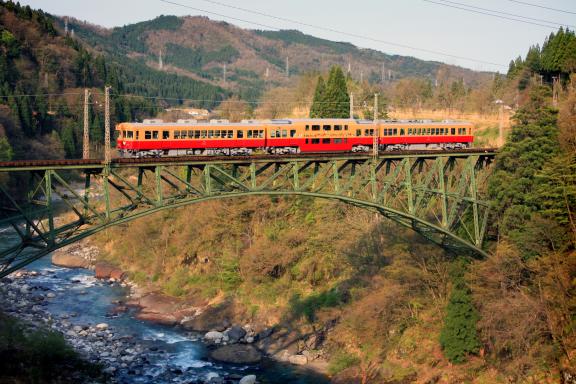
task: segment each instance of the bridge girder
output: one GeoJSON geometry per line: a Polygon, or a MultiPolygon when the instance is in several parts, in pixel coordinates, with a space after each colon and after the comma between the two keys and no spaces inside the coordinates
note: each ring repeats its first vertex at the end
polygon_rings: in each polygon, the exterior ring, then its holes
{"type": "Polygon", "coordinates": [[[10,168],[0,170],[9,173],[28,173],[29,184],[25,200],[19,202],[0,184],[3,203],[0,228],[11,228],[19,241],[0,244],[0,278],[57,249],[108,228],[163,210],[216,199],[266,195],[297,195],[336,200],[375,211],[392,220],[414,230],[440,246],[458,253],[467,252],[479,257],[487,256],[482,247],[490,206],[481,199],[483,192],[477,188],[488,174],[484,169],[492,162],[495,152],[482,153],[444,153],[420,155],[388,155],[375,159],[368,156],[319,156],[314,158],[262,159],[184,161],[94,165],[81,167],[65,166],[10,168]],[[74,187],[70,180],[79,177],[79,171],[85,181],[81,187],[74,187]]]}

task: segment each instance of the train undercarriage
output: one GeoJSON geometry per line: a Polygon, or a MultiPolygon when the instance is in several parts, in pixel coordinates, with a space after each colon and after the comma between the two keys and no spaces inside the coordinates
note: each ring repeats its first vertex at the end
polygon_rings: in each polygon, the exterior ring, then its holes
{"type": "MultiPolygon", "coordinates": [[[[162,150],[158,149],[150,150],[119,150],[120,157],[127,158],[152,158],[162,157],[195,156],[199,155],[208,156],[248,156],[258,152],[277,155],[290,154],[297,154],[301,152],[300,147],[264,147],[260,148],[213,148],[191,149],[176,149],[162,150]]],[[[387,145],[383,144],[379,145],[379,151],[385,151],[424,150],[451,150],[466,149],[472,146],[468,143],[435,143],[431,144],[393,144],[387,145]]],[[[372,151],[372,145],[356,145],[352,147],[351,151],[356,153],[372,151]]]]}

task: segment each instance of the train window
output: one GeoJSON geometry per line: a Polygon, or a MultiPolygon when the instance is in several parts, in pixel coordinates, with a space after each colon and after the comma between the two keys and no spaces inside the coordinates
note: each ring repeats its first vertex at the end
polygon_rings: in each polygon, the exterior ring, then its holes
{"type": "Polygon", "coordinates": [[[179,139],[180,137],[180,131],[176,130],[174,132],[174,139],[179,139]]]}
{"type": "Polygon", "coordinates": [[[169,131],[162,131],[162,139],[165,140],[169,139],[170,133],[169,131]]]}
{"type": "Polygon", "coordinates": [[[405,135],[405,130],[406,129],[402,128],[400,130],[400,135],[403,136],[405,135]]]}
{"type": "Polygon", "coordinates": [[[264,138],[264,130],[259,130],[259,138],[264,138]]]}
{"type": "Polygon", "coordinates": [[[196,131],[191,131],[187,132],[189,133],[189,138],[199,139],[200,137],[200,131],[198,130],[194,130],[196,131]],[[193,132],[193,136],[192,134],[193,132]]]}
{"type": "MultiPolygon", "coordinates": [[[[219,130],[215,130],[215,136],[216,138],[220,138],[221,136],[221,131],[219,130]]],[[[225,131],[222,131],[223,135],[224,137],[225,135],[225,131]]]]}
{"type": "Polygon", "coordinates": [[[205,130],[201,130],[201,138],[203,139],[207,138],[207,131],[205,130]]]}
{"type": "Polygon", "coordinates": [[[333,141],[334,144],[338,144],[342,143],[342,139],[338,138],[335,138],[333,141]]]}
{"type": "Polygon", "coordinates": [[[132,139],[133,137],[133,131],[127,131],[127,138],[132,139]]]}
{"type": "Polygon", "coordinates": [[[135,137],[138,141],[139,137],[139,131],[136,131],[135,134],[136,134],[135,137]]]}
{"type": "Polygon", "coordinates": [[[209,138],[213,138],[214,134],[214,131],[212,130],[208,130],[207,133],[208,133],[207,137],[209,138]]]}
{"type": "Polygon", "coordinates": [[[440,135],[440,129],[438,128],[436,128],[436,135],[440,135]]]}
{"type": "Polygon", "coordinates": [[[312,131],[319,131],[320,129],[320,125],[312,125],[312,131]]]}
{"type": "Polygon", "coordinates": [[[332,139],[328,138],[325,138],[323,139],[322,140],[322,144],[330,144],[330,140],[332,139]]]}
{"type": "Polygon", "coordinates": [[[320,139],[312,139],[311,142],[311,144],[318,144],[320,143],[320,139]]]}
{"type": "Polygon", "coordinates": [[[276,137],[279,138],[281,137],[281,130],[277,129],[276,132],[276,137]]]}
{"type": "Polygon", "coordinates": [[[383,129],[382,131],[382,135],[384,136],[388,136],[388,131],[387,129],[383,129]]]}
{"type": "Polygon", "coordinates": [[[340,131],[342,130],[342,126],[340,125],[334,125],[334,131],[340,131]]]}
{"type": "Polygon", "coordinates": [[[367,136],[373,136],[374,134],[374,129],[365,129],[364,131],[364,135],[367,136]]]}
{"type": "Polygon", "coordinates": [[[180,133],[180,138],[182,139],[186,139],[187,137],[187,131],[183,130],[180,133]]]}
{"type": "Polygon", "coordinates": [[[306,131],[310,130],[309,129],[309,125],[306,125],[305,128],[306,131]]]}
{"type": "Polygon", "coordinates": [[[270,133],[270,137],[272,138],[277,137],[275,135],[275,131],[273,130],[271,130],[270,133]]]}
{"type": "Polygon", "coordinates": [[[227,137],[229,138],[233,138],[233,130],[228,130],[228,134],[227,137]]]}
{"type": "Polygon", "coordinates": [[[451,128],[451,135],[455,135],[456,131],[455,133],[455,128],[451,128]]]}
{"type": "Polygon", "coordinates": [[[331,130],[331,126],[329,125],[323,125],[323,130],[325,131],[329,131],[331,130]]]}
{"type": "Polygon", "coordinates": [[[344,128],[347,132],[348,129],[348,125],[345,125],[344,128]]]}
{"type": "Polygon", "coordinates": [[[282,136],[283,138],[287,137],[287,130],[282,130],[282,136]]]}
{"type": "Polygon", "coordinates": [[[408,131],[408,135],[412,135],[412,128],[409,128],[408,131]]]}
{"type": "Polygon", "coordinates": [[[152,131],[152,138],[154,139],[158,139],[159,137],[159,131],[152,131]]]}
{"type": "Polygon", "coordinates": [[[357,138],[359,136],[361,136],[361,129],[356,129],[356,134],[357,138]]]}
{"type": "Polygon", "coordinates": [[[290,136],[291,138],[295,137],[296,133],[296,130],[290,130],[290,136]]]}
{"type": "MultiPolygon", "coordinates": [[[[244,134],[245,133],[241,130],[238,130],[237,133],[237,138],[243,138],[244,134]]],[[[273,131],[272,132],[273,134],[273,131]]]]}
{"type": "Polygon", "coordinates": [[[252,138],[253,136],[253,132],[252,130],[248,130],[247,133],[247,138],[252,138]]]}

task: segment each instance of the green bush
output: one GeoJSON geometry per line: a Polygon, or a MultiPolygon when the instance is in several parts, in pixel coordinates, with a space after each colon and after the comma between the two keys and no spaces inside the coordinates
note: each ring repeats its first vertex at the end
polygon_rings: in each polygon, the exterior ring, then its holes
{"type": "Polygon", "coordinates": [[[293,295],[290,300],[290,304],[292,315],[296,318],[304,317],[310,322],[314,322],[316,311],[325,308],[336,307],[345,302],[345,295],[339,289],[332,289],[327,291],[326,291],[303,298],[298,294],[293,295]]]}

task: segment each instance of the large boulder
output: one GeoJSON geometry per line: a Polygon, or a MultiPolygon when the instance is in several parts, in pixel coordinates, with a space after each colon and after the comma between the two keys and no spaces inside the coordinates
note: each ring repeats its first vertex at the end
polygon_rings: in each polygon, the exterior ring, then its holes
{"type": "Polygon", "coordinates": [[[239,382],[239,384],[255,384],[256,382],[256,376],[254,375],[249,375],[242,377],[242,378],[239,382]]]}
{"type": "Polygon", "coordinates": [[[74,254],[64,251],[56,251],[52,256],[52,264],[62,267],[71,268],[89,268],[91,262],[78,254],[74,254]]]}
{"type": "Polygon", "coordinates": [[[236,343],[240,341],[246,334],[247,332],[242,327],[238,326],[232,326],[226,333],[229,339],[230,344],[231,343],[236,343]]]}
{"type": "Polygon", "coordinates": [[[117,280],[121,280],[124,276],[124,272],[117,267],[109,263],[105,262],[98,262],[95,266],[95,277],[99,279],[106,279],[113,278],[117,280]]]}
{"type": "Polygon", "coordinates": [[[250,345],[242,344],[233,344],[231,345],[226,345],[218,348],[211,352],[210,356],[213,359],[221,362],[237,364],[254,364],[260,362],[262,358],[262,354],[257,349],[250,345]]]}
{"type": "Polygon", "coordinates": [[[179,321],[176,316],[171,314],[142,311],[136,315],[136,318],[140,320],[147,321],[159,324],[170,326],[176,325],[179,321]]]}

